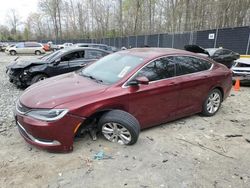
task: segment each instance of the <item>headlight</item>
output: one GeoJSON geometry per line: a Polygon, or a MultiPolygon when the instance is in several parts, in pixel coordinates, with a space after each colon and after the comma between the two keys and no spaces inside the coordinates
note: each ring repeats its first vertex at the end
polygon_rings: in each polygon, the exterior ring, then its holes
{"type": "Polygon", "coordinates": [[[52,121],[57,120],[63,117],[68,111],[67,109],[53,109],[49,110],[34,110],[30,111],[25,115],[27,115],[36,119],[46,121],[52,121]]]}

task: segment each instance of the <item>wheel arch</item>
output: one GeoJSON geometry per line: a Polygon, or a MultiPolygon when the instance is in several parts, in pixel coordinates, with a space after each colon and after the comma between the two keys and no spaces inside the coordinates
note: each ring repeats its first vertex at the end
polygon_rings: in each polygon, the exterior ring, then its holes
{"type": "Polygon", "coordinates": [[[217,89],[221,92],[222,98],[222,102],[224,99],[224,91],[222,87],[221,86],[217,86],[215,87],[211,90],[216,89],[217,89]]]}
{"type": "Polygon", "coordinates": [[[102,108],[95,111],[88,116],[85,121],[81,124],[76,132],[76,133],[82,129],[94,128],[98,128],[97,127],[98,122],[102,116],[103,115],[108,112],[114,110],[121,110],[129,113],[125,108],[121,106],[116,106],[118,107],[106,108],[102,108]],[[93,125],[94,123],[94,127],[93,125]]]}

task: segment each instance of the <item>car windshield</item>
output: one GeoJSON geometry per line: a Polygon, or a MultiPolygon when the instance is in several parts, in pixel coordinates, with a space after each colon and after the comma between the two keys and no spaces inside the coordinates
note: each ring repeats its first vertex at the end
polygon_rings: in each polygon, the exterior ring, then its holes
{"type": "Polygon", "coordinates": [[[40,59],[44,61],[49,61],[53,59],[57,59],[56,58],[60,57],[63,52],[62,50],[57,50],[59,51],[56,51],[52,53],[42,56],[40,59]]]}
{"type": "Polygon", "coordinates": [[[90,65],[81,71],[81,75],[100,82],[107,84],[111,84],[115,83],[121,79],[143,62],[143,58],[136,56],[125,54],[121,54],[115,53],[117,54],[112,54],[105,57],[101,59],[90,65]]]}

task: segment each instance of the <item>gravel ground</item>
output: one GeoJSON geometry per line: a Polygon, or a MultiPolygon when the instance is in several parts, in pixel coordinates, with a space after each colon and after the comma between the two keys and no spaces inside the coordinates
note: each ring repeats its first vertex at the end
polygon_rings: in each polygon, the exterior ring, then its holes
{"type": "MultiPolygon", "coordinates": [[[[74,144],[74,152],[66,154],[60,154],[50,153],[36,148],[25,143],[19,134],[14,122],[12,111],[14,107],[14,102],[23,91],[18,89],[8,82],[8,78],[5,73],[5,66],[16,57],[0,54],[0,67],[1,77],[0,94],[1,98],[0,105],[0,143],[1,147],[0,154],[0,187],[87,187],[115,187],[132,187],[145,188],[150,187],[154,188],[159,187],[207,187],[238,187],[245,188],[250,187],[250,101],[250,87],[241,87],[241,91],[237,92],[232,91],[231,96],[224,102],[220,111],[213,117],[207,118],[196,115],[152,128],[141,132],[138,142],[132,146],[122,146],[111,143],[99,136],[97,141],[92,141],[89,136],[76,140],[74,144]],[[113,158],[110,159],[100,160],[94,160],[94,156],[98,151],[102,151],[113,158]]],[[[23,55],[21,58],[30,58],[23,55]]]]}

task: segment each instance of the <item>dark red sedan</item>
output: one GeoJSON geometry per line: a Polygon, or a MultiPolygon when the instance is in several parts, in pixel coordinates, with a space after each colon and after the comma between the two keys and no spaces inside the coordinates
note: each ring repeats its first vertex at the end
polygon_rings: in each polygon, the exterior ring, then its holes
{"type": "Polygon", "coordinates": [[[219,109],[223,100],[229,95],[231,89],[232,77],[230,70],[224,66],[202,56],[197,55],[193,53],[181,50],[158,48],[144,48],[142,49],[132,49],[118,52],[107,56],[79,71],[62,75],[39,82],[28,88],[19,99],[16,105],[15,116],[19,131],[26,141],[32,144],[49,150],[58,151],[71,151],[73,148],[73,140],[76,135],[88,130],[96,130],[102,133],[107,140],[114,142],[130,145],[136,143],[140,130],[146,128],[161,124],[172,120],[197,113],[201,113],[206,116],[213,116],[219,109]]]}

